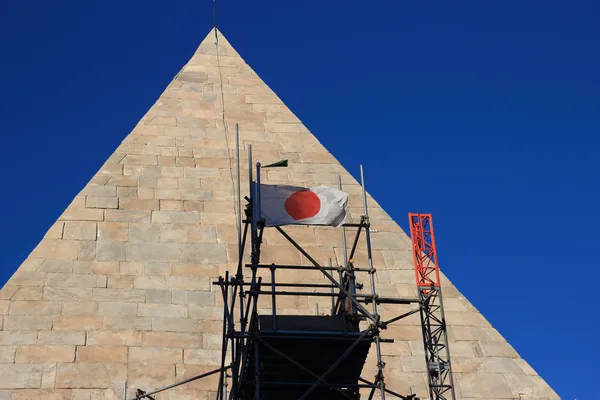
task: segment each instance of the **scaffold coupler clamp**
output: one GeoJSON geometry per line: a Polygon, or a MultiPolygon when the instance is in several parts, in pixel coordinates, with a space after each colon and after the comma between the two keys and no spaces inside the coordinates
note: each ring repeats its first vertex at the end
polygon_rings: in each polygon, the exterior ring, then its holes
{"type": "Polygon", "coordinates": [[[380,328],[385,329],[383,330],[387,329],[388,325],[386,322],[381,322],[380,324],[380,328]]]}
{"type": "Polygon", "coordinates": [[[376,332],[379,332],[380,327],[381,328],[385,329],[384,322],[382,322],[380,314],[375,314],[374,316],[375,320],[373,324],[371,325],[374,330],[376,330],[376,332]]]}
{"type": "Polygon", "coordinates": [[[251,251],[250,257],[251,259],[251,264],[254,265],[258,265],[259,263],[260,255],[260,251],[251,251]]]}
{"type": "Polygon", "coordinates": [[[379,328],[381,324],[379,315],[375,315],[375,321],[369,325],[369,328],[368,328],[374,336],[378,334],[379,332],[379,328]]]}
{"type": "Polygon", "coordinates": [[[155,398],[149,395],[146,395],[146,391],[145,391],[141,389],[137,389],[136,396],[136,400],[140,400],[146,398],[152,400],[156,400],[155,398]]]}
{"type": "Polygon", "coordinates": [[[361,224],[365,226],[368,230],[370,227],[370,218],[368,216],[362,215],[361,218],[361,224]]]}
{"type": "Polygon", "coordinates": [[[383,369],[384,369],[386,365],[385,362],[381,361],[377,363],[378,371],[375,377],[375,382],[382,382],[383,386],[385,386],[384,379],[383,369]]]}

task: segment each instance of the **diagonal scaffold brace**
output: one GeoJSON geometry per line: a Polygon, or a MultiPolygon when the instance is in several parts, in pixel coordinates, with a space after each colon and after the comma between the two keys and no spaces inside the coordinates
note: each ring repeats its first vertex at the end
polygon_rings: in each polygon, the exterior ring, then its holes
{"type": "Polygon", "coordinates": [[[174,388],[182,385],[187,384],[192,382],[221,372],[230,368],[230,366],[223,368],[219,368],[197,376],[192,377],[165,387],[153,391],[148,393],[138,388],[136,397],[131,398],[128,400],[135,400],[148,399],[152,400],[154,395],[174,388]]]}

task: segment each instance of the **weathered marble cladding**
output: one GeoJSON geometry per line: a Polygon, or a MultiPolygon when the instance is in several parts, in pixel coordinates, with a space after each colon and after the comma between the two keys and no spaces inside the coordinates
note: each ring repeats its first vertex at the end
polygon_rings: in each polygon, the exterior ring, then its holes
{"type": "MultiPolygon", "coordinates": [[[[149,389],[205,372],[220,363],[221,297],[211,284],[219,275],[235,269],[237,259],[234,185],[234,124],[239,123],[242,146],[242,182],[248,178],[246,145],[253,144],[254,158],[266,162],[289,159],[289,168],[267,171],[263,176],[264,182],[309,185],[336,185],[339,174],[350,197],[351,216],[360,217],[362,206],[358,183],[253,71],[220,33],[218,55],[212,31],[157,101],[70,204],[0,292],[0,400],[48,399],[53,400],[84,400],[121,399],[123,383],[128,380],[131,397],[137,387],[149,389]]],[[[444,276],[444,292],[457,395],[462,400],[558,399],[554,392],[444,276]]],[[[373,228],[373,254],[380,293],[410,297],[416,295],[409,238],[370,195],[368,200],[373,228]]],[[[390,327],[383,335],[397,341],[383,346],[388,387],[399,392],[414,392],[427,399],[425,365],[417,315],[390,327]]],[[[343,259],[339,229],[292,227],[287,230],[320,262],[343,259]]],[[[264,262],[309,263],[275,231],[266,231],[262,256],[264,262]]],[[[161,395],[160,399],[214,399],[215,377],[161,395]]],[[[283,299],[279,305],[283,312],[313,314],[319,299],[301,297],[283,299]]],[[[288,281],[323,281],[321,275],[292,272],[278,275],[288,281]]],[[[371,353],[364,376],[372,377],[374,357],[371,353]]],[[[382,306],[382,314],[394,316],[403,310],[382,306]]],[[[357,266],[367,263],[362,247],[355,259],[357,266]]],[[[319,310],[327,310],[327,304],[320,303],[319,310]]],[[[268,310],[268,301],[259,305],[268,310]]]]}

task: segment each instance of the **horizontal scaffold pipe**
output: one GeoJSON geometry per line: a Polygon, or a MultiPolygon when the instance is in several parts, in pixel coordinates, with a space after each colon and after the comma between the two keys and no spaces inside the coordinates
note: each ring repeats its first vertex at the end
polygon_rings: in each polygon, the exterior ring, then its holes
{"type": "MultiPolygon", "coordinates": [[[[286,287],[312,288],[336,288],[336,286],[335,285],[327,284],[313,284],[291,283],[275,283],[275,286],[286,287]]],[[[271,286],[273,284],[270,282],[269,282],[262,283],[267,286],[271,286]]],[[[251,286],[251,284],[249,283],[244,283],[244,286],[251,286]]]]}
{"type": "MultiPolygon", "coordinates": [[[[339,293],[332,294],[328,292],[312,292],[290,291],[257,291],[247,290],[245,294],[255,294],[291,296],[302,296],[325,297],[337,297],[339,293]]],[[[375,299],[378,304],[405,304],[418,303],[419,299],[407,298],[385,298],[376,296],[375,299]]],[[[368,304],[373,301],[373,296],[369,295],[361,295],[357,294],[348,296],[356,299],[361,302],[368,304]]]]}
{"type": "MultiPolygon", "coordinates": [[[[345,269],[338,267],[322,267],[310,266],[288,265],[266,264],[259,264],[255,265],[251,264],[246,264],[246,268],[271,269],[271,268],[280,269],[308,270],[313,270],[338,271],[345,269]]],[[[370,272],[370,269],[364,268],[353,268],[352,270],[356,272],[370,272]]]]}
{"type": "MultiPolygon", "coordinates": [[[[308,387],[315,383],[313,382],[292,382],[266,381],[261,383],[262,386],[303,386],[308,387]]],[[[379,388],[375,385],[350,383],[345,384],[341,383],[338,384],[334,383],[328,383],[328,387],[347,388],[372,388],[374,387],[379,388]]]]}

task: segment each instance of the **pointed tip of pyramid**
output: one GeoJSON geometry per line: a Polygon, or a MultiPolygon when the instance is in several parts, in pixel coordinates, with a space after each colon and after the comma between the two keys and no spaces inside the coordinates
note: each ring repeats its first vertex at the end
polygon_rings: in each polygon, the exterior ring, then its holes
{"type": "Polygon", "coordinates": [[[201,46],[206,43],[212,45],[216,42],[217,37],[222,38],[224,38],[221,33],[217,28],[213,26],[207,34],[202,41],[200,45],[201,46]]]}
{"type": "Polygon", "coordinates": [[[222,36],[222,34],[218,28],[214,26],[213,26],[208,33],[205,38],[205,40],[208,39],[214,39],[218,36],[222,36]]]}
{"type": "Polygon", "coordinates": [[[216,42],[221,50],[226,48],[229,50],[224,52],[229,54],[222,54],[225,55],[239,55],[233,48],[229,42],[222,33],[217,27],[213,26],[203,40],[196,51],[196,53],[207,53],[211,54],[214,50],[216,42]]]}

